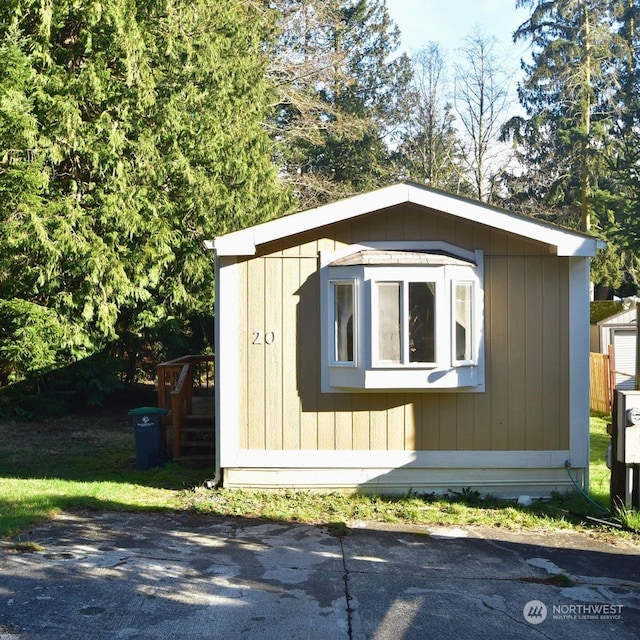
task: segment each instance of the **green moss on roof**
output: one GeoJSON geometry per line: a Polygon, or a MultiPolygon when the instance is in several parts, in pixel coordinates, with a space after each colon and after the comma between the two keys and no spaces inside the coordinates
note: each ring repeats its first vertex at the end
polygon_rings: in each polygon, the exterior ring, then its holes
{"type": "Polygon", "coordinates": [[[594,301],[590,303],[590,324],[595,324],[622,311],[622,303],[619,301],[606,300],[608,301],[594,301]]]}

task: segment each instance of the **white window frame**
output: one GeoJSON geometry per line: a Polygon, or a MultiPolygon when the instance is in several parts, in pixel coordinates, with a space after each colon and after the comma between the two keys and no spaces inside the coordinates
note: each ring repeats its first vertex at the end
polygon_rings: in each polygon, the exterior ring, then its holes
{"type": "Polygon", "coordinates": [[[475,280],[469,279],[452,279],[450,299],[451,305],[451,320],[450,324],[451,338],[451,359],[453,366],[476,365],[478,361],[477,348],[478,320],[473,317],[477,306],[477,286],[475,280]],[[464,359],[458,359],[457,354],[457,338],[456,319],[457,285],[470,285],[471,289],[471,306],[470,349],[471,357],[464,359]]]}
{"type": "Polygon", "coordinates": [[[439,312],[442,305],[442,292],[444,285],[442,267],[375,267],[364,269],[364,280],[371,288],[371,305],[370,309],[371,325],[371,368],[434,368],[438,366],[438,358],[441,348],[438,342],[438,336],[447,331],[447,326],[439,312]],[[409,362],[409,333],[407,329],[409,308],[409,283],[431,282],[435,284],[436,293],[435,308],[435,359],[430,362],[409,362]],[[378,341],[375,337],[379,335],[378,320],[378,285],[388,283],[400,283],[401,301],[401,361],[397,363],[381,360],[378,356],[378,341]]]}
{"type": "Polygon", "coordinates": [[[433,242],[379,242],[348,246],[336,252],[322,252],[320,276],[322,322],[321,331],[321,391],[327,393],[427,391],[482,392],[485,388],[483,255],[481,251],[472,252],[447,243],[433,242]],[[435,282],[435,362],[410,362],[408,358],[409,331],[407,321],[409,284],[415,282],[435,282]],[[401,362],[381,361],[378,357],[378,302],[377,285],[385,282],[401,283],[402,299],[401,362]],[[335,351],[333,287],[334,283],[354,283],[353,362],[335,362],[335,351]],[[471,284],[471,358],[463,360],[456,360],[456,287],[460,284],[471,284]],[[450,255],[468,264],[405,264],[394,261],[393,251],[418,251],[450,255]],[[367,249],[384,249],[390,253],[390,261],[374,264],[332,264],[337,260],[367,249]]]}
{"type": "Polygon", "coordinates": [[[329,322],[332,329],[329,333],[330,337],[330,366],[339,367],[358,367],[358,318],[359,314],[358,295],[358,282],[357,278],[347,278],[345,279],[331,279],[329,282],[330,291],[329,296],[329,322]],[[352,339],[353,361],[343,361],[339,360],[335,357],[338,350],[335,322],[335,296],[333,292],[335,291],[335,285],[352,285],[353,302],[352,339]]]}

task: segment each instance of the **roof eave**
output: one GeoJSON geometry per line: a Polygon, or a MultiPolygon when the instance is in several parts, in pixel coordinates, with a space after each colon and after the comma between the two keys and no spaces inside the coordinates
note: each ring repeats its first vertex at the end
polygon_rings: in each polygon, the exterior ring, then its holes
{"type": "Polygon", "coordinates": [[[512,213],[489,205],[408,183],[402,183],[352,197],[256,225],[252,227],[217,237],[204,245],[208,248],[214,249],[219,256],[255,256],[258,246],[273,241],[405,203],[410,203],[439,211],[473,222],[479,223],[527,238],[538,240],[556,248],[557,256],[580,257],[593,257],[598,249],[606,248],[606,243],[595,238],[512,213]]]}

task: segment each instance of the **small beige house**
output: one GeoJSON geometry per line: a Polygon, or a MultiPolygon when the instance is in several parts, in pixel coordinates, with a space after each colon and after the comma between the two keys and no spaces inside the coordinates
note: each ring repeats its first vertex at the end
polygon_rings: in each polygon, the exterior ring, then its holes
{"type": "Polygon", "coordinates": [[[564,463],[568,460],[578,481],[587,487],[589,451],[589,260],[600,245],[596,239],[473,201],[409,183],[402,183],[218,237],[206,245],[215,251],[216,302],[216,464],[224,487],[339,489],[382,493],[441,492],[468,487],[494,496],[543,495],[572,488],[564,463]]]}

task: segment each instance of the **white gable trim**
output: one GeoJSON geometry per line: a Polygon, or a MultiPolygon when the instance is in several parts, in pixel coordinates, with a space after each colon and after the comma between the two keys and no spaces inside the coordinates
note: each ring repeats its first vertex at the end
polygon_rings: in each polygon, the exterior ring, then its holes
{"type": "Polygon", "coordinates": [[[255,255],[257,247],[262,244],[354,218],[365,214],[401,204],[410,203],[441,212],[463,219],[554,246],[559,256],[592,257],[598,248],[604,248],[605,244],[597,239],[516,214],[479,202],[408,183],[403,183],[341,200],[337,202],[280,218],[255,226],[221,236],[207,243],[208,248],[214,248],[218,256],[255,255]]]}

